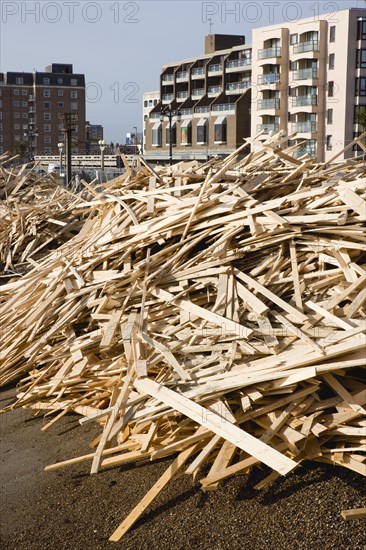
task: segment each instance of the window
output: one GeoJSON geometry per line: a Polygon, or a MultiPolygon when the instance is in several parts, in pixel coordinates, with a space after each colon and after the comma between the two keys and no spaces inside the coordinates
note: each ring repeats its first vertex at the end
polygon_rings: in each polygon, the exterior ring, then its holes
{"type": "Polygon", "coordinates": [[[22,118],[25,119],[29,118],[28,117],[28,113],[24,112],[22,114],[22,118]]]}
{"type": "Polygon", "coordinates": [[[197,125],[197,144],[206,144],[207,142],[207,119],[200,119],[197,125]]]}
{"type": "Polygon", "coordinates": [[[327,135],[326,138],[326,147],[327,151],[331,151],[332,149],[332,135],[327,135]]]}
{"type": "Polygon", "coordinates": [[[43,84],[45,85],[49,85],[50,83],[50,78],[46,77],[48,78],[44,77],[46,78],[43,78],[43,84]]]}
{"type": "Polygon", "coordinates": [[[163,124],[156,122],[152,128],[152,146],[156,147],[160,147],[162,144],[162,125],[163,124]]]}
{"type": "Polygon", "coordinates": [[[144,100],[144,107],[146,108],[148,105],[148,101],[146,100],[144,100]]]}
{"type": "Polygon", "coordinates": [[[16,77],[15,82],[16,80],[16,84],[21,85],[25,84],[24,83],[24,81],[23,77],[16,77]]]}
{"type": "Polygon", "coordinates": [[[59,124],[58,126],[58,130],[61,130],[61,132],[63,128],[63,124],[59,124]]]}
{"type": "Polygon", "coordinates": [[[330,28],[329,39],[330,42],[335,42],[336,31],[336,27],[335,26],[331,26],[330,28]]]}
{"type": "Polygon", "coordinates": [[[44,102],[44,109],[50,109],[51,104],[49,103],[51,102],[44,102]]]}
{"type": "Polygon", "coordinates": [[[366,77],[357,77],[355,80],[355,96],[366,96],[366,77]]]}
{"type": "Polygon", "coordinates": [[[149,107],[152,107],[153,106],[153,102],[150,98],[149,103],[149,107]]]}
{"type": "Polygon", "coordinates": [[[14,114],[14,119],[19,119],[20,117],[20,113],[16,112],[14,114]]]}
{"type": "Polygon", "coordinates": [[[78,108],[78,103],[76,102],[71,102],[71,110],[77,110],[78,108]]]}
{"type": "Polygon", "coordinates": [[[22,90],[22,94],[23,96],[27,96],[28,95],[28,91],[26,90],[22,90]]]}
{"type": "Polygon", "coordinates": [[[47,125],[49,124],[45,125],[44,126],[44,132],[51,132],[51,125],[47,125]]]}
{"type": "Polygon", "coordinates": [[[358,124],[358,119],[359,113],[366,113],[366,104],[364,105],[356,105],[354,108],[354,124],[358,124]]]}
{"type": "Polygon", "coordinates": [[[328,109],[327,112],[327,124],[333,124],[333,109],[328,109]]]}
{"type": "Polygon", "coordinates": [[[290,43],[291,45],[296,44],[297,44],[298,40],[298,35],[297,33],[295,34],[291,34],[290,37],[290,43]]]}
{"type": "Polygon", "coordinates": [[[331,54],[329,54],[329,68],[330,70],[335,68],[335,54],[333,53],[331,54]]]}
{"type": "Polygon", "coordinates": [[[77,86],[77,79],[71,79],[70,83],[72,87],[73,86],[77,86]]]}
{"type": "Polygon", "coordinates": [[[13,106],[15,107],[19,107],[20,103],[19,101],[13,101],[13,106]]]}
{"type": "Polygon", "coordinates": [[[27,107],[28,106],[28,102],[26,101],[22,101],[22,105],[23,107],[27,107]]]}
{"type": "Polygon", "coordinates": [[[44,136],[44,143],[49,143],[47,144],[51,143],[51,136],[44,136]]]}
{"type": "Polygon", "coordinates": [[[14,128],[15,130],[19,130],[20,128],[20,124],[14,124],[14,128]]]}
{"type": "Polygon", "coordinates": [[[366,68],[366,49],[357,49],[356,52],[356,68],[366,68]]]}
{"type": "Polygon", "coordinates": [[[59,144],[61,141],[63,144],[64,140],[64,136],[63,134],[58,136],[58,140],[59,144]]]}
{"type": "Polygon", "coordinates": [[[71,91],[71,99],[77,99],[78,95],[78,92],[76,91],[71,91]]]}
{"type": "Polygon", "coordinates": [[[58,108],[63,108],[64,106],[64,102],[58,102],[58,108]]]}
{"type": "Polygon", "coordinates": [[[158,100],[156,99],[154,99],[154,106],[156,106],[158,102],[158,100]]]}
{"type": "Polygon", "coordinates": [[[192,143],[192,124],[190,120],[186,120],[181,122],[181,145],[191,145],[192,143]]]}
{"type": "Polygon", "coordinates": [[[46,146],[44,150],[45,154],[51,154],[51,148],[47,147],[46,146]]]}
{"type": "MultiPolygon", "coordinates": [[[[20,141],[20,135],[15,135],[14,138],[15,141],[20,141]]],[[[2,135],[0,140],[1,142],[2,140],[2,135]]]]}
{"type": "Polygon", "coordinates": [[[226,117],[222,116],[216,119],[214,126],[214,142],[217,143],[226,143],[227,137],[227,128],[226,117]]]}
{"type": "Polygon", "coordinates": [[[357,40],[366,40],[366,18],[360,18],[357,23],[357,40]]]}
{"type": "Polygon", "coordinates": [[[63,84],[63,78],[58,78],[57,81],[58,84],[63,84]]]}
{"type": "Polygon", "coordinates": [[[51,120],[51,114],[49,113],[44,113],[44,120],[51,120]]]}
{"type": "Polygon", "coordinates": [[[334,97],[334,81],[329,81],[328,84],[328,97],[334,97]]]}
{"type": "Polygon", "coordinates": [[[13,95],[14,95],[18,96],[19,94],[19,90],[14,89],[16,90],[13,91],[13,95]]]}
{"type": "Polygon", "coordinates": [[[43,97],[46,98],[50,98],[51,94],[50,95],[50,90],[43,90],[43,97]]]}
{"type": "Polygon", "coordinates": [[[57,94],[58,96],[59,97],[63,97],[64,93],[63,90],[58,90],[57,94]]]}

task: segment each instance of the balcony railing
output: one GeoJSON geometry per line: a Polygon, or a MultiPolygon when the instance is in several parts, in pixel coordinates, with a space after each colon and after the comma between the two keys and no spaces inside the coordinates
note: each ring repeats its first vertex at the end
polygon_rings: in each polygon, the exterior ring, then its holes
{"type": "Polygon", "coordinates": [[[208,89],[208,94],[218,94],[222,92],[222,86],[209,86],[208,89]]]}
{"type": "Polygon", "coordinates": [[[192,96],[200,96],[204,95],[205,91],[204,88],[197,88],[192,90],[192,96]]]}
{"type": "Polygon", "coordinates": [[[268,133],[272,131],[276,131],[275,132],[279,131],[280,126],[279,126],[278,122],[277,124],[273,123],[275,124],[261,124],[257,125],[257,133],[264,131],[264,133],[268,133]]]}
{"type": "Polygon", "coordinates": [[[181,92],[177,92],[177,98],[187,98],[188,96],[188,91],[179,91],[181,92]]]}
{"type": "Polygon", "coordinates": [[[317,79],[318,77],[318,72],[317,68],[305,68],[307,69],[297,70],[293,71],[293,80],[317,79]]]}
{"type": "Polygon", "coordinates": [[[29,95],[28,97],[28,101],[30,102],[34,102],[35,100],[35,96],[33,95],[29,95]]]}
{"type": "Polygon", "coordinates": [[[221,64],[213,64],[208,67],[208,72],[210,73],[214,72],[218,72],[222,71],[222,67],[223,68],[221,64]]]}
{"type": "Polygon", "coordinates": [[[174,94],[163,94],[162,99],[164,101],[170,101],[174,99],[174,94]]]}
{"type": "Polygon", "coordinates": [[[210,111],[209,106],[199,106],[195,108],[195,113],[205,113],[210,111]]]}
{"type": "Polygon", "coordinates": [[[240,92],[250,87],[250,81],[249,79],[244,81],[239,82],[231,83],[226,84],[226,91],[231,92],[229,91],[236,92],[240,92]]]}
{"type": "Polygon", "coordinates": [[[304,41],[306,42],[302,42],[293,45],[293,50],[294,54],[313,51],[319,51],[319,42],[317,41],[304,41]]]}
{"type": "Polygon", "coordinates": [[[179,71],[181,72],[177,72],[176,75],[177,80],[188,79],[189,74],[188,73],[187,71],[179,71]]]}
{"type": "Polygon", "coordinates": [[[226,68],[228,69],[240,67],[244,66],[251,65],[251,58],[242,58],[244,59],[232,60],[228,61],[226,64],[226,68]]]}
{"type": "Polygon", "coordinates": [[[316,132],[316,122],[314,121],[305,121],[307,122],[303,122],[293,123],[291,127],[293,133],[294,132],[299,132],[303,133],[310,132],[316,132]]]}
{"type": "Polygon", "coordinates": [[[306,154],[307,154],[313,158],[317,157],[316,156],[316,149],[308,147],[305,147],[298,149],[293,153],[294,158],[298,158],[306,154]]]}
{"type": "Polygon", "coordinates": [[[259,100],[257,103],[257,107],[259,110],[274,109],[279,109],[280,107],[280,99],[278,98],[268,98],[270,99],[259,100]]]}
{"type": "Polygon", "coordinates": [[[28,112],[31,114],[35,113],[36,111],[35,107],[30,107],[28,112]]]}
{"type": "Polygon", "coordinates": [[[259,60],[264,59],[276,57],[280,57],[281,55],[281,47],[270,47],[272,48],[267,48],[258,50],[258,58],[259,60]]]}
{"type": "Polygon", "coordinates": [[[257,80],[258,84],[273,84],[280,81],[280,73],[266,73],[268,74],[259,75],[257,80]]]}
{"type": "Polygon", "coordinates": [[[190,74],[195,75],[204,75],[205,73],[205,68],[203,67],[199,67],[197,68],[193,68],[192,71],[192,73],[190,74]]]}
{"type": "Polygon", "coordinates": [[[193,109],[191,108],[187,108],[185,109],[181,109],[180,111],[182,116],[185,115],[191,115],[193,113],[193,109]]]}
{"type": "Polygon", "coordinates": [[[299,95],[301,96],[293,97],[292,100],[292,104],[294,107],[305,106],[313,106],[317,105],[317,96],[315,95],[299,95]]]}
{"type": "Polygon", "coordinates": [[[162,79],[164,83],[165,82],[172,82],[174,79],[174,75],[172,74],[166,74],[168,75],[163,75],[162,79]]]}
{"type": "Polygon", "coordinates": [[[222,111],[235,110],[235,104],[233,103],[230,103],[226,104],[217,104],[212,106],[212,111],[222,111]]]}

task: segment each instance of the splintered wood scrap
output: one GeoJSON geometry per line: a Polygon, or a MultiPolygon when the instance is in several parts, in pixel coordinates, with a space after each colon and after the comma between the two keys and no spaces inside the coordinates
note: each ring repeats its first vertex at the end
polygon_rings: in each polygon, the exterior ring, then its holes
{"type": "Polygon", "coordinates": [[[5,280],[0,299],[0,321],[2,327],[0,385],[19,380],[17,400],[10,408],[25,407],[52,416],[45,426],[48,430],[69,411],[82,415],[81,424],[96,421],[101,433],[91,444],[94,452],[46,467],[50,470],[90,460],[92,474],[103,468],[169,456],[175,461],[110,538],[115,541],[128,531],[167,483],[185,466],[186,473],[195,477],[205,491],[217,490],[223,480],[234,475],[246,475],[253,466],[265,463],[274,471],[257,485],[264,488],[279,475],[286,475],[304,460],[321,460],[366,475],[364,427],[366,404],[364,345],[366,328],[364,288],[366,281],[363,211],[365,196],[365,167],[362,161],[323,165],[293,158],[293,148],[281,149],[274,137],[242,159],[239,150],[223,161],[183,162],[171,168],[151,168],[145,161],[96,193],[84,189],[82,198],[62,189],[52,189],[22,168],[10,172],[0,165],[0,191],[4,196],[4,239],[1,250],[9,266],[29,260],[32,270],[16,280],[5,280]],[[69,218],[79,213],[74,226],[69,218]],[[201,466],[209,468],[203,478],[201,466]]]}
{"type": "Polygon", "coordinates": [[[349,520],[366,519],[366,508],[355,508],[357,509],[342,510],[341,515],[345,520],[349,520]]]}

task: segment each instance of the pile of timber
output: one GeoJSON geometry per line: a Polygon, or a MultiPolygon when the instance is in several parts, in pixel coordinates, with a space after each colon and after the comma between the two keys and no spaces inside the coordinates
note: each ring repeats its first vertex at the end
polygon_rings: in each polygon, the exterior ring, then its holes
{"type": "Polygon", "coordinates": [[[0,264],[4,273],[11,271],[19,272],[24,270],[49,252],[49,250],[57,248],[78,233],[81,227],[80,218],[80,212],[75,214],[75,205],[81,202],[81,198],[60,186],[51,175],[42,176],[35,171],[36,165],[32,163],[8,167],[10,159],[5,155],[0,158],[0,264]]]}
{"type": "Polygon", "coordinates": [[[200,480],[203,490],[215,490],[226,477],[248,473],[253,465],[264,463],[274,471],[257,486],[262,487],[309,459],[341,465],[365,476],[365,344],[366,260],[365,227],[366,215],[365,162],[353,159],[340,163],[317,164],[307,156],[296,160],[291,149],[281,149],[277,139],[270,139],[244,158],[239,157],[245,145],[223,161],[182,163],[155,171],[142,161],[139,170],[128,169],[125,175],[74,208],[91,212],[78,234],[38,263],[28,274],[3,286],[0,313],[2,329],[0,383],[4,385],[21,377],[16,405],[52,415],[44,430],[70,410],[82,414],[81,424],[93,420],[100,424],[101,434],[91,443],[94,452],[46,467],[50,470],[83,461],[92,461],[91,471],[135,461],[175,456],[170,467],[110,538],[118,541],[180,469],[200,480]]]}

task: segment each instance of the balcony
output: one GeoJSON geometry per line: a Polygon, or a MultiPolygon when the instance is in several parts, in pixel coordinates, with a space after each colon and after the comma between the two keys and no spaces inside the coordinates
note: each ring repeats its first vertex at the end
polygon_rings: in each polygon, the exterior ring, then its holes
{"type": "Polygon", "coordinates": [[[230,103],[226,104],[217,104],[212,106],[212,111],[228,111],[235,110],[235,104],[233,103],[230,103]]]}
{"type": "Polygon", "coordinates": [[[299,80],[308,80],[317,79],[318,77],[318,72],[317,68],[305,68],[307,69],[297,70],[293,71],[293,79],[294,81],[299,80]]]}
{"type": "Polygon", "coordinates": [[[35,114],[36,112],[36,111],[35,107],[30,107],[28,111],[30,115],[31,114],[35,114]]]}
{"type": "Polygon", "coordinates": [[[223,92],[222,86],[209,86],[208,89],[208,96],[214,96],[219,94],[223,92]]]}
{"type": "Polygon", "coordinates": [[[195,109],[195,113],[204,113],[209,112],[209,106],[197,106],[195,109]]]}
{"type": "Polygon", "coordinates": [[[279,131],[280,127],[279,124],[260,124],[258,125],[257,126],[257,133],[264,131],[265,134],[267,134],[272,131],[275,132],[279,131]]]}
{"type": "Polygon", "coordinates": [[[188,98],[188,91],[179,91],[181,92],[177,92],[177,96],[176,96],[178,100],[182,100],[188,98]]]}
{"type": "Polygon", "coordinates": [[[281,108],[280,107],[280,99],[278,98],[271,98],[267,99],[257,101],[257,106],[258,110],[277,109],[281,108]]]}
{"type": "Polygon", "coordinates": [[[162,101],[163,103],[170,102],[174,99],[174,94],[163,94],[162,99],[162,101]]]}
{"type": "Polygon", "coordinates": [[[168,75],[163,75],[162,80],[164,82],[173,82],[174,80],[174,75],[172,74],[166,74],[168,75]]]}
{"type": "Polygon", "coordinates": [[[244,58],[246,59],[231,60],[226,63],[226,68],[227,70],[239,68],[245,66],[251,65],[252,60],[250,59],[252,58],[244,58]]]}
{"type": "Polygon", "coordinates": [[[251,84],[249,79],[244,81],[239,82],[231,83],[226,84],[226,88],[225,88],[227,93],[241,93],[251,86],[251,84]]]}
{"type": "Polygon", "coordinates": [[[280,81],[280,73],[266,73],[268,74],[263,74],[258,76],[257,84],[272,84],[276,83],[280,81]]]}
{"type": "Polygon", "coordinates": [[[293,158],[298,158],[304,156],[302,155],[308,154],[310,157],[315,158],[316,156],[316,149],[312,147],[302,147],[302,148],[295,150],[293,156],[295,157],[293,158]]]}
{"type": "Polygon", "coordinates": [[[270,47],[272,48],[267,48],[258,50],[258,58],[259,60],[277,57],[281,57],[281,47],[270,47]]]}
{"type": "Polygon", "coordinates": [[[203,88],[197,88],[192,90],[192,94],[190,94],[194,97],[202,97],[205,93],[205,89],[203,88]]]}
{"type": "Polygon", "coordinates": [[[209,74],[214,73],[218,73],[222,72],[223,66],[220,64],[213,64],[208,67],[208,72],[209,74]]]}
{"type": "Polygon", "coordinates": [[[307,106],[316,106],[317,104],[317,96],[315,95],[299,95],[301,96],[293,97],[292,100],[292,104],[294,107],[307,106]]]}
{"type": "Polygon", "coordinates": [[[35,100],[35,96],[33,95],[29,95],[28,97],[28,101],[30,102],[34,102],[35,100]]]}
{"type": "Polygon", "coordinates": [[[294,132],[306,133],[311,132],[316,132],[316,122],[312,121],[305,121],[307,122],[303,122],[293,123],[291,127],[291,131],[294,132]]]}
{"type": "Polygon", "coordinates": [[[296,54],[306,52],[319,51],[319,45],[318,41],[305,41],[307,42],[302,42],[293,45],[293,53],[296,54]]]}
{"type": "Polygon", "coordinates": [[[203,67],[192,68],[191,74],[192,78],[203,78],[201,77],[205,75],[205,68],[203,67]]]}
{"type": "Polygon", "coordinates": [[[189,74],[187,71],[181,71],[176,73],[176,81],[179,82],[185,81],[188,80],[189,74]]]}

